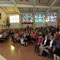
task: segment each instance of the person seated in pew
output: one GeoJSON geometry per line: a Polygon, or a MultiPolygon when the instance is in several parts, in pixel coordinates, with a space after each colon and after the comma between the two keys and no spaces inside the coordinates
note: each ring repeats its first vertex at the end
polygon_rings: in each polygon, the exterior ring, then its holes
{"type": "Polygon", "coordinates": [[[54,32],[54,38],[56,41],[57,36],[56,32],[55,34],[54,32]]]}
{"type": "Polygon", "coordinates": [[[32,30],[30,34],[31,40],[33,43],[33,32],[32,30]]]}
{"type": "Polygon", "coordinates": [[[51,35],[49,45],[48,47],[47,45],[43,51],[43,56],[49,55],[47,56],[50,57],[51,57],[53,52],[53,48],[56,44],[56,40],[55,42],[53,35],[52,37],[51,35]]]}
{"type": "Polygon", "coordinates": [[[36,42],[37,40],[37,33],[35,32],[33,32],[33,41],[36,42]]]}
{"type": "Polygon", "coordinates": [[[23,36],[24,42],[24,44],[27,48],[27,41],[26,32],[24,32],[23,36]]]}
{"type": "MultiPolygon", "coordinates": [[[[14,36],[15,32],[14,30],[11,36],[11,40],[13,44],[14,41],[14,36]]],[[[11,34],[10,31],[9,34],[11,34]]]]}
{"type": "Polygon", "coordinates": [[[3,34],[4,38],[5,37],[7,36],[7,32],[5,31],[3,34]]]}
{"type": "Polygon", "coordinates": [[[20,40],[23,36],[21,32],[18,32],[18,33],[20,40]]]}
{"type": "Polygon", "coordinates": [[[57,36],[58,38],[59,36],[59,31],[56,32],[57,36]]]}
{"type": "Polygon", "coordinates": [[[60,39],[57,39],[59,40],[55,40],[57,41],[56,44],[54,51],[54,55],[52,56],[54,56],[54,60],[60,60],[60,39]]]}
{"type": "Polygon", "coordinates": [[[48,47],[49,45],[50,40],[49,40],[47,35],[46,35],[44,40],[40,47],[39,46],[40,52],[39,56],[42,56],[43,51],[47,45],[48,47]]]}
{"type": "Polygon", "coordinates": [[[18,34],[17,31],[14,35],[14,38],[15,42],[20,42],[20,39],[18,34]]]}
{"type": "Polygon", "coordinates": [[[43,36],[41,35],[39,35],[38,42],[36,46],[35,47],[35,52],[38,53],[38,56],[40,52],[39,51],[40,49],[39,48],[43,42],[44,40],[43,36]]]}
{"type": "Polygon", "coordinates": [[[60,29],[59,31],[59,38],[60,36],[60,29]]]}
{"type": "Polygon", "coordinates": [[[27,43],[31,41],[30,33],[28,32],[26,32],[27,43]]]}

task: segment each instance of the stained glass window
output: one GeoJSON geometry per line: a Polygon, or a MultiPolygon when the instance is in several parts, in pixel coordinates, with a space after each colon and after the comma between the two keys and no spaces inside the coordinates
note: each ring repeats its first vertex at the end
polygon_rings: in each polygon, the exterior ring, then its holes
{"type": "Polygon", "coordinates": [[[32,14],[22,14],[22,23],[26,23],[31,22],[29,23],[33,22],[33,18],[32,14]]]}
{"type": "Polygon", "coordinates": [[[46,17],[45,13],[41,13],[39,14],[35,14],[35,22],[45,22],[45,15],[46,17]]]}
{"type": "Polygon", "coordinates": [[[49,12],[51,13],[47,13],[47,17],[46,21],[49,22],[57,22],[57,12],[49,12]]]}

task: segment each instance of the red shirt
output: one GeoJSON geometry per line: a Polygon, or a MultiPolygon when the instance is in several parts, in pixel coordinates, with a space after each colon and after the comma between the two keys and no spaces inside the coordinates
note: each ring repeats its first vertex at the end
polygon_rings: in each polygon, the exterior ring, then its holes
{"type": "Polygon", "coordinates": [[[37,38],[37,32],[35,35],[35,38],[37,38]]]}
{"type": "Polygon", "coordinates": [[[59,32],[57,32],[57,38],[59,36],[59,32]]]}
{"type": "Polygon", "coordinates": [[[22,38],[23,36],[23,35],[19,33],[19,37],[22,38]]]}
{"type": "Polygon", "coordinates": [[[37,34],[33,34],[33,38],[37,38],[37,34]]]}
{"type": "Polygon", "coordinates": [[[38,44],[39,44],[43,43],[44,39],[43,37],[41,41],[40,40],[41,38],[39,36],[38,44]]]}

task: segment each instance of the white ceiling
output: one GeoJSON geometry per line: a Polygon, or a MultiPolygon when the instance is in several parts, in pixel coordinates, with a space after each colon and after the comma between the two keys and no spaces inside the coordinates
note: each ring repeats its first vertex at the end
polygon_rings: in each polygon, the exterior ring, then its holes
{"type": "Polygon", "coordinates": [[[56,10],[60,10],[60,0],[0,0],[0,8],[1,6],[3,10],[4,8],[4,11],[9,11],[5,13],[15,13],[13,12],[18,13],[21,12],[19,13],[32,12],[30,13],[37,12],[44,12],[54,10],[58,11],[56,10]]]}

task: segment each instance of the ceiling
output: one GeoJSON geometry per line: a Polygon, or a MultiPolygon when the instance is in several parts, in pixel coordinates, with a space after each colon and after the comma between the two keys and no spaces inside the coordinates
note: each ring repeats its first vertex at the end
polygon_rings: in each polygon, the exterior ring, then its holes
{"type": "Polygon", "coordinates": [[[47,12],[55,10],[57,11],[60,10],[60,0],[0,0],[0,8],[4,10],[7,14],[12,13],[20,13],[18,14],[23,13],[28,13],[41,12],[47,12]]]}
{"type": "Polygon", "coordinates": [[[16,7],[1,7],[1,10],[2,8],[5,12],[5,13],[9,14],[13,14],[14,12],[14,14],[17,13],[18,15],[19,12],[16,7]]]}

